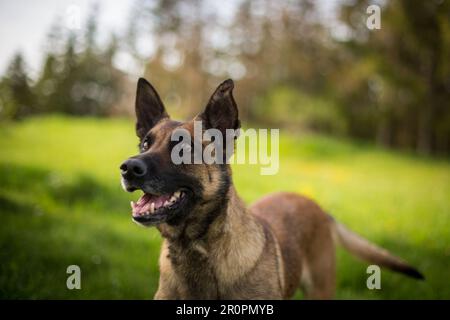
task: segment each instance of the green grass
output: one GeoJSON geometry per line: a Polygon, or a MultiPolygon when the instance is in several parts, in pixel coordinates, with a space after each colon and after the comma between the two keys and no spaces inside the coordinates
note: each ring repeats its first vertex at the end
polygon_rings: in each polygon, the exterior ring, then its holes
{"type": "MultiPolygon", "coordinates": [[[[0,298],[105,299],[109,298],[146,299],[153,297],[159,279],[157,261],[161,240],[156,230],[138,227],[130,219],[129,201],[138,195],[124,193],[120,188],[118,167],[122,160],[135,153],[137,144],[131,120],[109,120],[46,117],[32,119],[16,124],[2,125],[0,131],[0,298]],[[80,265],[82,272],[82,290],[67,290],[66,285],[66,267],[73,264],[80,265]]],[[[300,192],[317,200],[323,208],[349,227],[406,259],[419,268],[427,277],[426,282],[419,282],[388,271],[382,270],[381,290],[367,290],[366,285],[366,263],[358,261],[342,250],[338,250],[338,275],[337,298],[364,299],[387,299],[450,298],[450,162],[443,160],[425,159],[382,150],[370,146],[314,135],[289,136],[281,130],[280,153],[280,172],[274,176],[260,176],[258,166],[234,165],[234,180],[240,194],[249,204],[266,193],[283,190],[300,192]]]]}

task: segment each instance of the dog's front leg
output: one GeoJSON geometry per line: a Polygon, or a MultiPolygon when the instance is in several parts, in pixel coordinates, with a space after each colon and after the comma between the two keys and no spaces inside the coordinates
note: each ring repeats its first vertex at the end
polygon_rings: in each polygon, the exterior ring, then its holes
{"type": "Polygon", "coordinates": [[[168,245],[167,241],[163,241],[162,247],[159,260],[160,275],[159,280],[159,284],[158,289],[154,297],[155,300],[173,300],[181,298],[178,286],[179,282],[177,280],[171,263],[168,257],[169,257],[168,245]]]}
{"type": "Polygon", "coordinates": [[[179,296],[175,293],[177,292],[170,292],[170,290],[166,290],[166,288],[159,288],[154,297],[154,300],[178,300],[179,298],[179,296]]]}
{"type": "Polygon", "coordinates": [[[180,299],[180,296],[177,289],[176,290],[176,285],[174,279],[172,279],[171,275],[167,275],[161,274],[160,277],[159,286],[157,291],[154,297],[154,300],[173,300],[180,299]]]}

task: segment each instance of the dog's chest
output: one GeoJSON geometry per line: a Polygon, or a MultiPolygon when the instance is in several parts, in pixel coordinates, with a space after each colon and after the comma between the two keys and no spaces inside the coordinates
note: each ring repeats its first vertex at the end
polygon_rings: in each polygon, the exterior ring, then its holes
{"type": "Polygon", "coordinates": [[[208,254],[205,248],[201,246],[191,246],[188,248],[182,248],[174,246],[169,246],[169,255],[168,257],[172,266],[178,285],[179,293],[183,299],[220,299],[219,289],[217,280],[213,266],[208,258],[208,254]]]}
{"type": "Polygon", "coordinates": [[[206,247],[199,244],[191,247],[182,249],[179,247],[169,246],[169,253],[168,258],[171,264],[177,284],[178,294],[182,299],[243,299],[280,298],[281,294],[277,275],[275,255],[261,256],[257,264],[245,272],[237,272],[242,270],[236,265],[233,266],[229,265],[229,272],[223,272],[223,266],[219,262],[223,263],[224,258],[223,254],[219,256],[213,251],[208,251],[206,247]]]}

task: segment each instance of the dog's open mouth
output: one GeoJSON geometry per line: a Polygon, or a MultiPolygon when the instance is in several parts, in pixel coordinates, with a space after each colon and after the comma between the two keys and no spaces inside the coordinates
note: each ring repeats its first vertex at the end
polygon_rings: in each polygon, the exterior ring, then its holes
{"type": "Polygon", "coordinates": [[[186,198],[186,192],[179,190],[170,194],[156,195],[145,193],[141,196],[137,202],[131,202],[132,216],[135,221],[145,225],[158,223],[167,220],[171,214],[180,209],[186,198]]]}

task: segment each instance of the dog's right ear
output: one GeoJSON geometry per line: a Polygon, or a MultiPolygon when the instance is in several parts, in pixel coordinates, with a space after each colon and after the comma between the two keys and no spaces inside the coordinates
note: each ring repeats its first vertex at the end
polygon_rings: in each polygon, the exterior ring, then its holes
{"type": "Polygon", "coordinates": [[[137,119],[136,126],[136,133],[138,137],[142,140],[151,128],[158,122],[162,119],[169,117],[165,110],[165,108],[158,94],[152,85],[148,81],[143,78],[139,78],[137,85],[137,89],[135,106],[135,110],[137,119]]]}

